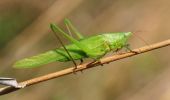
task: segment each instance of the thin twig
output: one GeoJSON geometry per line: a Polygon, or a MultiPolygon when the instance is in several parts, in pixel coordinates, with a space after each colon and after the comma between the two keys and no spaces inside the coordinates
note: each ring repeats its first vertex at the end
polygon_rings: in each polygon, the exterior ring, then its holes
{"type": "MultiPolygon", "coordinates": [[[[59,71],[52,73],[42,76],[28,80],[25,81],[20,83],[20,84],[24,84],[26,88],[28,86],[29,86],[42,82],[55,78],[67,75],[73,73],[84,70],[90,68],[104,64],[105,64],[118,60],[132,56],[146,52],[156,49],[161,48],[167,46],[169,46],[170,44],[170,39],[163,41],[158,43],[147,46],[146,46],[136,49],[132,50],[135,52],[128,52],[123,54],[113,55],[114,56],[106,57],[104,58],[99,61],[93,62],[95,63],[90,64],[88,64],[92,62],[87,63],[77,66],[77,68],[78,69],[74,70],[74,67],[69,68],[59,71]],[[138,53],[135,53],[136,52],[138,53]]],[[[20,89],[22,88],[18,88],[10,87],[9,86],[7,87],[1,88],[0,91],[0,95],[8,94],[9,93],[20,89]]]]}

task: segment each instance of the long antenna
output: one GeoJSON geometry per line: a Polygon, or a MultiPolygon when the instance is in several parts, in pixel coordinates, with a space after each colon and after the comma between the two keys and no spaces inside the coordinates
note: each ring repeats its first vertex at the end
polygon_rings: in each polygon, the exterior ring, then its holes
{"type": "Polygon", "coordinates": [[[138,32],[134,32],[133,35],[137,37],[138,39],[142,40],[145,44],[149,45],[143,38],[136,34],[137,33],[142,32],[140,31],[136,31],[138,32]]]}
{"type": "Polygon", "coordinates": [[[75,68],[77,68],[77,64],[76,63],[67,49],[63,43],[60,38],[56,33],[54,30],[53,32],[58,41],[60,42],[64,49],[67,53],[74,64],[75,66],[75,68]]]}

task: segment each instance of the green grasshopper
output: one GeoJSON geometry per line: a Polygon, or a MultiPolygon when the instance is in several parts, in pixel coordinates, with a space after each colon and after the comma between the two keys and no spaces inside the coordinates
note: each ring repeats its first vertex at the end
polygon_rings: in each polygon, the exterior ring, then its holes
{"type": "Polygon", "coordinates": [[[56,35],[58,38],[58,34],[62,35],[63,36],[67,39],[73,43],[65,46],[62,44],[63,46],[59,48],[52,50],[46,52],[32,57],[22,59],[22,60],[17,61],[14,65],[15,68],[32,68],[36,67],[53,62],[57,61],[62,62],[73,61],[76,66],[74,60],[81,60],[85,58],[91,58],[95,60],[99,60],[101,58],[106,54],[111,51],[115,51],[115,52],[123,48],[123,47],[127,47],[127,42],[129,38],[132,34],[132,32],[128,32],[110,33],[104,33],[99,35],[87,37],[85,37],[79,32],[76,29],[68,19],[65,19],[64,22],[68,29],[70,34],[70,30],[74,32],[73,33],[80,39],[77,40],[73,37],[65,32],[55,24],[50,24],[50,26],[52,30],[56,35]]]}

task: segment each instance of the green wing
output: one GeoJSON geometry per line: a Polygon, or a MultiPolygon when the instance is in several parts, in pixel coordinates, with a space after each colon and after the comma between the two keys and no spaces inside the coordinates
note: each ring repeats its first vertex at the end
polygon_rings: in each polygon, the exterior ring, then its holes
{"type": "MultiPolygon", "coordinates": [[[[62,62],[69,61],[71,60],[67,53],[63,48],[59,48],[59,49],[47,51],[47,52],[34,56],[33,57],[25,58],[16,62],[15,64],[14,62],[14,67],[17,68],[32,68],[39,67],[39,66],[47,64],[53,62],[58,61],[62,62]]],[[[78,47],[73,44],[71,45],[66,46],[67,49],[73,58],[74,60],[78,60],[82,58],[85,58],[86,57],[85,53],[81,51],[78,47]]]]}
{"type": "Polygon", "coordinates": [[[48,51],[48,52],[35,56],[28,58],[23,59],[16,62],[14,65],[15,68],[31,68],[40,66],[48,63],[56,61],[58,57],[58,54],[54,51],[48,51]]]}

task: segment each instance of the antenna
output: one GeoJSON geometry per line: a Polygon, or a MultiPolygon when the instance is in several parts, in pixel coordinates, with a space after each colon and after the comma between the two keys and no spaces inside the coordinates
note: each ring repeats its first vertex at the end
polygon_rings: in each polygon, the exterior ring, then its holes
{"type": "Polygon", "coordinates": [[[143,38],[136,34],[137,33],[143,32],[141,31],[137,31],[132,34],[133,35],[135,36],[142,41],[149,46],[149,45],[143,38]]]}

